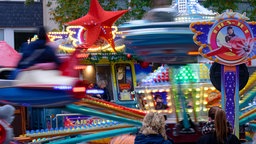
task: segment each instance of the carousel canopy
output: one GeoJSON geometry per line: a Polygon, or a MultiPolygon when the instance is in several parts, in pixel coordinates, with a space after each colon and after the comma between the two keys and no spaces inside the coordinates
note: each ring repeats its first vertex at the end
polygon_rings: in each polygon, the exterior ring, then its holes
{"type": "Polygon", "coordinates": [[[171,64],[180,64],[193,63],[198,62],[198,48],[193,41],[193,34],[189,27],[191,22],[194,21],[212,20],[216,14],[208,10],[199,4],[197,0],[184,0],[180,1],[176,0],[170,7],[158,8],[153,9],[147,12],[142,20],[137,20],[128,22],[124,24],[119,27],[119,31],[123,32],[124,36],[125,52],[138,56],[145,61],[149,62],[171,64]]]}

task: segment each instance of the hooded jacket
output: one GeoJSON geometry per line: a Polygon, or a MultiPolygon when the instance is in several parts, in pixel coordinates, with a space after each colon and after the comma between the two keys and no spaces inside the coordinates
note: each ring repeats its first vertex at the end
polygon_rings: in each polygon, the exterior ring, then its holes
{"type": "Polygon", "coordinates": [[[149,134],[151,135],[138,134],[135,139],[135,143],[133,144],[171,144],[173,143],[168,140],[166,140],[159,134],[149,134]]]}

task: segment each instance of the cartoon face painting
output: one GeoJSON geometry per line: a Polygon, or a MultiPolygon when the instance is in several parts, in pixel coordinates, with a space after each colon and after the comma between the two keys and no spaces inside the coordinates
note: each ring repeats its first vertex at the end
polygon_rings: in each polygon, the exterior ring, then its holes
{"type": "Polygon", "coordinates": [[[252,51],[254,48],[254,44],[256,40],[253,36],[253,35],[250,28],[247,24],[235,19],[229,19],[225,20],[215,24],[212,29],[209,33],[208,42],[211,50],[207,53],[204,55],[207,57],[215,57],[220,63],[229,65],[242,63],[246,58],[252,51]]]}

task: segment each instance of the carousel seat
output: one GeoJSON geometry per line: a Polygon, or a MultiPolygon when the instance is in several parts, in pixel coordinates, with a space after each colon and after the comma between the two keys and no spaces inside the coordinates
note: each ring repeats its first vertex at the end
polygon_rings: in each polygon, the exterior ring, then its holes
{"type": "Polygon", "coordinates": [[[32,70],[28,71],[23,71],[19,73],[17,77],[15,82],[15,86],[44,86],[65,85],[74,85],[78,78],[66,76],[62,76],[60,71],[56,70],[32,70]]]}

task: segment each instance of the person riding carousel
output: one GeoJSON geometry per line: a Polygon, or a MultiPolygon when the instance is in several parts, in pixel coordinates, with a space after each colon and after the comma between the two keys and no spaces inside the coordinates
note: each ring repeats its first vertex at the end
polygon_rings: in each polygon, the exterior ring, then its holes
{"type": "Polygon", "coordinates": [[[55,52],[54,48],[47,44],[48,40],[48,39],[45,28],[43,27],[39,27],[38,30],[37,35],[38,39],[30,43],[25,47],[23,48],[23,52],[22,57],[18,64],[17,68],[20,69],[24,70],[43,69],[57,69],[58,67],[61,63],[55,52]]]}
{"type": "MultiPolygon", "coordinates": [[[[38,87],[45,85],[51,86],[56,85],[73,85],[78,79],[78,77],[63,74],[64,72],[68,67],[69,63],[73,63],[73,61],[69,59],[62,63],[56,53],[56,49],[55,49],[48,43],[48,39],[45,28],[43,27],[39,27],[37,35],[38,35],[38,39],[30,43],[25,47],[23,48],[23,52],[22,57],[17,66],[16,74],[12,77],[16,80],[15,85],[22,86],[30,86],[34,87],[35,86],[40,86],[38,87]]],[[[74,69],[69,69],[68,72],[75,71],[77,71],[74,69]]],[[[77,60],[74,61],[77,62],[77,60]]]]}

